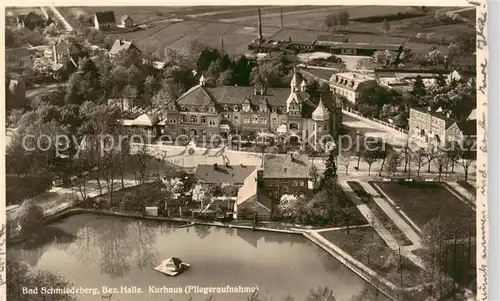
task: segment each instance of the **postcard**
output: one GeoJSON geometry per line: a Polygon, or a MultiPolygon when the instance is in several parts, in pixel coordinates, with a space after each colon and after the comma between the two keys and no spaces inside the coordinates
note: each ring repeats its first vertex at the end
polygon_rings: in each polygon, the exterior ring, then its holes
{"type": "Polygon", "coordinates": [[[1,68],[5,75],[2,117],[2,191],[0,239],[0,301],[64,300],[87,301],[262,301],[266,300],[325,301],[488,300],[488,171],[487,164],[488,74],[487,1],[441,1],[438,6],[429,1],[324,3],[302,1],[277,3],[163,2],[10,2],[1,8],[5,32],[1,68]]]}

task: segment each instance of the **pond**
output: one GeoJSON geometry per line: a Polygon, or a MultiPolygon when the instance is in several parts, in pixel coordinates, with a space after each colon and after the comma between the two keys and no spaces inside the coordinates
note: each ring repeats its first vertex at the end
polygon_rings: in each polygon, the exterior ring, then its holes
{"type": "MultiPolygon", "coordinates": [[[[88,214],[81,214],[68,217],[47,227],[51,233],[51,238],[32,246],[22,246],[10,249],[10,254],[24,261],[34,269],[47,269],[63,276],[76,287],[99,289],[98,295],[78,294],[78,300],[101,300],[102,287],[118,288],[127,287],[134,291],[142,290],[143,294],[114,294],[111,300],[129,301],[144,300],[191,300],[185,293],[186,286],[212,287],[258,287],[261,300],[268,296],[277,301],[291,295],[295,301],[304,300],[310,289],[327,286],[333,290],[338,301],[347,301],[367,288],[368,284],[328,254],[304,237],[298,235],[202,226],[179,228],[174,224],[88,214]],[[169,256],[179,257],[185,262],[191,264],[190,269],[176,277],[168,277],[152,269],[169,256]],[[156,288],[183,288],[183,294],[170,294],[166,291],[149,292],[150,286],[156,288]]],[[[251,294],[213,293],[216,301],[235,301],[244,300],[251,294]]],[[[209,294],[192,293],[193,301],[206,300],[209,294]]]]}

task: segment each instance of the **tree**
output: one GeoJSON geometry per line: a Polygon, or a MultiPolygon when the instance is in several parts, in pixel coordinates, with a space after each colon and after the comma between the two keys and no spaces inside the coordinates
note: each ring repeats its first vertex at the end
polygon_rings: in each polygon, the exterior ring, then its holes
{"type": "Polygon", "coordinates": [[[24,237],[29,237],[40,230],[44,224],[44,216],[43,209],[31,199],[29,199],[24,201],[19,209],[20,215],[18,219],[18,224],[20,228],[20,234],[24,237]]]}
{"type": "Polygon", "coordinates": [[[424,163],[426,156],[426,154],[425,149],[421,148],[419,148],[411,154],[413,154],[413,156],[412,157],[417,166],[417,177],[420,177],[420,172],[421,168],[424,163]]]}
{"type": "Polygon", "coordinates": [[[428,167],[427,172],[431,172],[431,164],[438,154],[439,152],[439,148],[432,144],[430,145],[429,145],[426,152],[426,156],[428,167]]]}
{"type": "Polygon", "coordinates": [[[279,212],[284,216],[289,218],[289,219],[302,221],[306,215],[306,201],[304,197],[298,197],[294,195],[286,194],[281,197],[278,207],[279,212]]]}
{"type": "Polygon", "coordinates": [[[194,186],[192,193],[192,200],[200,203],[200,209],[204,209],[205,205],[209,203],[210,202],[212,198],[212,194],[211,187],[208,185],[200,182],[194,186]]]}
{"type": "Polygon", "coordinates": [[[388,50],[384,50],[386,51],[376,51],[373,55],[372,57],[374,62],[378,64],[383,64],[381,65],[387,66],[391,64],[395,58],[395,55],[391,52],[388,50]]]}
{"type": "Polygon", "coordinates": [[[336,26],[340,24],[339,16],[336,14],[330,14],[325,17],[324,23],[329,30],[333,30],[334,31],[336,30],[336,26]]]}
{"type": "Polygon", "coordinates": [[[310,178],[315,184],[319,177],[319,174],[317,166],[313,163],[310,168],[309,175],[310,178]]]}
{"type": "Polygon", "coordinates": [[[385,19],[382,21],[381,28],[384,33],[384,35],[386,35],[390,29],[390,24],[388,20],[386,19],[385,19]]]}
{"type": "Polygon", "coordinates": [[[467,139],[462,143],[463,145],[462,149],[460,153],[460,163],[464,170],[464,180],[467,181],[468,179],[469,169],[472,164],[476,159],[476,150],[475,148],[476,144],[473,140],[467,139]]]}
{"type": "Polygon", "coordinates": [[[373,163],[377,161],[379,159],[378,156],[378,150],[376,149],[366,148],[362,153],[363,162],[364,160],[368,165],[368,175],[370,175],[371,168],[373,163]]]}
{"type": "Polygon", "coordinates": [[[389,173],[392,173],[393,178],[396,174],[397,170],[401,163],[403,159],[403,157],[401,153],[393,150],[388,154],[387,161],[387,166],[386,168],[389,173]]]}
{"type": "Polygon", "coordinates": [[[348,11],[342,11],[338,13],[338,22],[340,26],[345,28],[345,27],[349,25],[349,19],[350,17],[348,11]]]}
{"type": "Polygon", "coordinates": [[[437,50],[433,50],[431,51],[425,55],[425,59],[429,65],[436,67],[444,64],[445,60],[445,57],[441,51],[437,50]]]}
{"type": "Polygon", "coordinates": [[[348,170],[351,160],[351,156],[346,154],[345,154],[341,156],[340,155],[340,159],[343,164],[345,168],[345,172],[346,176],[348,174],[348,170]]]}
{"type": "Polygon", "coordinates": [[[447,83],[446,84],[446,80],[443,74],[441,73],[440,73],[437,78],[436,81],[437,86],[440,87],[445,87],[447,83]]]}
{"type": "Polygon", "coordinates": [[[336,299],[333,292],[334,291],[327,287],[320,287],[318,288],[310,291],[308,295],[305,300],[306,301],[336,301],[336,299]]]}
{"type": "Polygon", "coordinates": [[[413,83],[413,87],[410,93],[414,96],[417,97],[422,97],[426,95],[426,89],[421,76],[419,75],[415,78],[415,82],[413,83]]]}
{"type": "Polygon", "coordinates": [[[448,164],[448,158],[445,151],[438,149],[436,156],[434,160],[434,163],[438,170],[438,181],[440,182],[443,171],[443,170],[448,164]]]}
{"type": "Polygon", "coordinates": [[[337,168],[336,161],[336,155],[335,150],[331,150],[325,164],[325,170],[323,174],[323,176],[320,180],[319,188],[320,190],[326,187],[330,187],[332,182],[333,182],[336,177],[337,168]]]}

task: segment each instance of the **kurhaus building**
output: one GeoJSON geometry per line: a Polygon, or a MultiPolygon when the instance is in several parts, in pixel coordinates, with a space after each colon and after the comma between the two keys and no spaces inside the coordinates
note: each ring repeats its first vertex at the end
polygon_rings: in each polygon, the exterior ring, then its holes
{"type": "Polygon", "coordinates": [[[307,91],[307,85],[305,81],[300,79],[300,75],[296,72],[291,80],[290,88],[268,88],[264,87],[220,86],[214,87],[208,86],[203,75],[199,78],[199,84],[191,88],[177,99],[166,104],[167,112],[162,112],[162,116],[156,122],[152,122],[151,126],[157,134],[175,135],[187,135],[194,138],[218,134],[222,136],[241,133],[248,130],[258,132],[287,134],[294,137],[302,139],[317,142],[322,136],[334,133],[341,123],[341,101],[335,99],[330,91],[319,92],[321,96],[314,98],[307,91]]]}

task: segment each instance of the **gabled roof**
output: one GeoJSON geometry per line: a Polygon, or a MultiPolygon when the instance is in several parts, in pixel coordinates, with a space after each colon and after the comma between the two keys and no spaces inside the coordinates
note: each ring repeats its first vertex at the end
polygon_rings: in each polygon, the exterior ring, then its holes
{"type": "Polygon", "coordinates": [[[457,122],[457,125],[461,131],[463,135],[468,136],[472,136],[476,135],[477,131],[477,125],[476,120],[467,120],[465,121],[457,122]]]}
{"type": "Polygon", "coordinates": [[[133,20],[132,19],[132,18],[126,14],[121,17],[121,21],[123,22],[127,21],[127,19],[133,20]]]}
{"type": "Polygon", "coordinates": [[[196,178],[210,184],[220,184],[225,183],[242,185],[245,179],[256,170],[256,166],[230,165],[215,165],[213,164],[209,165],[201,164],[197,167],[195,174],[196,178]]]}
{"type": "Polygon", "coordinates": [[[288,154],[284,155],[278,154],[266,154],[264,158],[264,163],[263,167],[264,169],[264,178],[309,178],[309,166],[308,157],[303,155],[297,154],[288,154]]]}
{"type": "Polygon", "coordinates": [[[116,23],[115,15],[113,11],[105,11],[103,12],[96,12],[95,15],[98,23],[116,23]]]}
{"type": "Polygon", "coordinates": [[[152,126],[156,124],[158,122],[158,118],[155,116],[151,116],[147,114],[143,114],[133,120],[133,125],[140,126],[152,126]]]}
{"type": "Polygon", "coordinates": [[[135,50],[139,50],[133,43],[133,42],[121,40],[120,39],[116,40],[115,41],[108,54],[115,55],[119,53],[124,50],[129,50],[133,49],[135,50]]]}
{"type": "Polygon", "coordinates": [[[210,94],[206,89],[205,87],[200,85],[196,85],[180,96],[177,102],[180,105],[188,105],[205,106],[210,104],[213,102],[210,94]]]}

